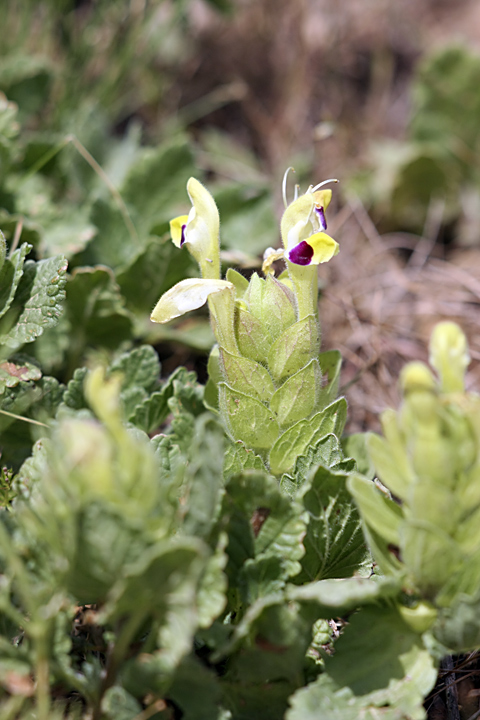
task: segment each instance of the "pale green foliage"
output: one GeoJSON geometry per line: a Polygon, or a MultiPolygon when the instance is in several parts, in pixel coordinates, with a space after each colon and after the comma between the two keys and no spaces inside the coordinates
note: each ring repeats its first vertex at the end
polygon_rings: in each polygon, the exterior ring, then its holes
{"type": "Polygon", "coordinates": [[[440,380],[436,381],[426,366],[413,362],[402,371],[403,402],[399,412],[388,411],[383,417],[384,439],[374,435],[369,438],[369,450],[380,479],[388,490],[383,492],[367,479],[351,477],[348,484],[358,504],[375,558],[383,572],[402,578],[402,583],[430,606],[431,612],[425,615],[423,603],[414,606],[403,616],[415,625],[417,614],[420,628],[425,617],[425,630],[429,627],[438,640],[454,650],[470,649],[478,644],[479,627],[472,617],[473,608],[478,606],[480,583],[478,516],[480,511],[479,481],[479,401],[476,395],[463,392],[463,377],[468,359],[466,340],[459,328],[451,323],[442,323],[436,327],[432,336],[431,351],[432,362],[439,372],[440,380]],[[389,489],[401,502],[396,502],[387,494],[389,489]]]}

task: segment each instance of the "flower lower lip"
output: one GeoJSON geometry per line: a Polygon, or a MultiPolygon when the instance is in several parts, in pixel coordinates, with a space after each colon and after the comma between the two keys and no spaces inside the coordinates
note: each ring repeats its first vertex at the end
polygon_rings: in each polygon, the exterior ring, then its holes
{"type": "Polygon", "coordinates": [[[302,265],[310,265],[314,252],[313,248],[305,241],[301,241],[300,243],[293,248],[288,253],[288,259],[295,264],[302,265]]]}

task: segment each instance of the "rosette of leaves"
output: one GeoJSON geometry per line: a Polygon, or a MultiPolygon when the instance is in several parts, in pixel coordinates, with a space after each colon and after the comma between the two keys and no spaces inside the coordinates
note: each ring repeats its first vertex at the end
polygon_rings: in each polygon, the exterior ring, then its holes
{"type": "Polygon", "coordinates": [[[349,478],[348,485],[358,505],[374,557],[383,573],[400,577],[409,600],[402,611],[405,618],[419,633],[429,629],[445,647],[457,652],[476,647],[480,642],[480,459],[480,400],[476,394],[465,392],[464,374],[469,361],[467,342],[462,330],[454,323],[446,322],[437,325],[433,332],[430,345],[430,363],[437,372],[437,378],[425,364],[417,362],[406,365],[401,376],[403,401],[399,411],[387,410],[382,417],[384,437],[372,435],[368,441],[369,452],[383,486],[379,486],[360,476],[349,478]]]}
{"type": "Polygon", "coordinates": [[[225,279],[220,279],[219,248],[219,214],[213,198],[199,182],[191,177],[187,186],[192,205],[189,215],[180,216],[171,221],[172,240],[179,247],[186,245],[199,264],[202,278],[183,280],[163,295],[152,313],[153,322],[166,322],[208,302],[212,325],[218,344],[210,356],[209,375],[206,397],[212,409],[218,409],[232,439],[242,441],[263,458],[274,475],[280,475],[292,468],[296,458],[329,433],[341,436],[346,417],[346,404],[343,398],[336,400],[340,362],[339,353],[319,354],[320,336],[317,308],[317,264],[330,260],[338,251],[338,244],[325,233],[326,225],[324,210],[330,201],[331,191],[311,187],[307,192],[288,206],[282,220],[283,250],[268,250],[263,268],[265,279],[254,273],[249,281],[234,270],[229,270],[225,279]],[[271,268],[273,261],[281,258],[285,260],[288,269],[277,280],[271,268]]]}

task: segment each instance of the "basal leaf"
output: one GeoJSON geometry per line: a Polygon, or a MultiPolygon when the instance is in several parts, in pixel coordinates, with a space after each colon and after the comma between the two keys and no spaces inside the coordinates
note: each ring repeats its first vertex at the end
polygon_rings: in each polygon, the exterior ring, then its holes
{"type": "MultiPolygon", "coordinates": [[[[160,364],[157,353],[150,345],[143,345],[119,356],[109,367],[109,373],[119,372],[123,375],[122,390],[123,395],[128,390],[138,390],[143,391],[141,400],[151,392],[159,381],[160,373],[160,364]]],[[[128,418],[131,413],[127,413],[128,418]]]]}
{"type": "Polygon", "coordinates": [[[228,558],[225,551],[228,539],[226,533],[220,535],[219,541],[215,550],[207,561],[205,570],[201,578],[197,598],[198,620],[200,627],[204,628],[208,628],[212,623],[224,611],[227,601],[226,595],[227,589],[227,578],[224,572],[228,558]]]}
{"type": "Polygon", "coordinates": [[[229,519],[229,545],[227,549],[230,559],[230,571],[241,567],[248,558],[275,557],[281,559],[285,573],[285,577],[296,574],[300,570],[299,560],[304,552],[302,541],[305,533],[305,520],[301,506],[280,493],[276,480],[264,473],[246,470],[230,479],[226,487],[226,495],[224,501],[224,511],[229,519]]]}
{"type": "Polygon", "coordinates": [[[356,720],[360,717],[370,720],[403,720],[407,717],[413,720],[423,720],[426,716],[423,706],[423,700],[435,683],[437,672],[430,654],[423,645],[420,636],[412,631],[403,621],[395,608],[364,608],[351,618],[347,627],[335,645],[335,655],[326,659],[326,673],[315,682],[296,692],[291,701],[291,707],[286,716],[287,720],[356,720]]]}
{"type": "Polygon", "coordinates": [[[43,333],[44,329],[56,325],[60,316],[65,295],[64,289],[66,280],[67,260],[62,256],[55,257],[37,262],[27,261],[24,266],[24,273],[8,315],[4,316],[4,322],[10,315],[14,316],[13,325],[7,334],[0,338],[0,344],[4,344],[12,351],[33,340],[43,333]]]}
{"type": "Polygon", "coordinates": [[[194,433],[188,454],[190,459],[186,471],[183,502],[185,514],[183,530],[186,534],[207,538],[217,518],[220,507],[223,490],[223,461],[225,438],[223,428],[208,414],[204,414],[196,420],[194,433]]]}
{"type": "Polygon", "coordinates": [[[281,479],[281,486],[283,490],[292,495],[296,493],[297,489],[303,485],[313,468],[321,464],[326,468],[345,469],[343,455],[338,438],[334,434],[329,434],[319,440],[316,444],[308,446],[305,454],[299,456],[296,460],[293,470],[283,475],[281,479]]]}
{"type": "Polygon", "coordinates": [[[173,700],[181,709],[183,720],[228,720],[228,716],[221,706],[221,695],[220,684],[216,675],[194,656],[185,657],[176,670],[172,685],[169,689],[167,694],[168,698],[173,700]]]}
{"type": "Polygon", "coordinates": [[[368,579],[358,577],[338,579],[330,579],[312,582],[297,586],[288,585],[285,593],[287,601],[297,601],[301,603],[313,604],[318,617],[329,618],[342,616],[347,614],[359,607],[372,604],[376,606],[383,597],[387,599],[397,597],[402,586],[399,580],[389,577],[374,576],[368,579]]]}
{"type": "Polygon", "coordinates": [[[13,361],[0,363],[0,396],[4,393],[5,389],[15,387],[21,382],[26,382],[32,380],[39,380],[42,375],[41,370],[36,366],[26,360],[22,361],[16,359],[13,361]]]}
{"type": "Polygon", "coordinates": [[[74,410],[85,409],[89,407],[84,394],[84,383],[88,372],[88,368],[82,367],[75,370],[72,378],[69,382],[63,396],[63,401],[66,406],[74,410]]]}
{"type": "Polygon", "coordinates": [[[106,691],[102,699],[102,710],[108,720],[134,720],[141,713],[142,709],[140,703],[122,687],[118,685],[115,685],[106,691]]]}
{"type": "Polygon", "coordinates": [[[301,561],[302,571],[295,581],[299,584],[303,582],[323,579],[348,577],[362,569],[368,571],[371,564],[363,533],[361,520],[357,509],[346,487],[347,474],[320,467],[302,488],[302,500],[309,517],[306,535],[304,539],[305,553],[301,561]]]}
{"type": "Polygon", "coordinates": [[[76,342],[81,344],[80,349],[87,345],[116,349],[121,342],[131,337],[132,327],[131,317],[124,305],[124,301],[115,282],[113,274],[108,268],[98,267],[94,268],[76,268],[67,286],[66,311],[69,320],[75,331],[76,342]]]}

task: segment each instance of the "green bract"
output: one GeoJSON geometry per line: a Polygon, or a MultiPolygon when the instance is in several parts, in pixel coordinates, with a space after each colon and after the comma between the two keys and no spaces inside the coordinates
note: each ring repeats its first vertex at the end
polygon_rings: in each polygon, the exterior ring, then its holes
{"type": "Polygon", "coordinates": [[[330,202],[331,191],[311,188],[287,207],[281,223],[285,251],[269,251],[264,265],[265,279],[254,273],[249,282],[234,270],[228,270],[226,280],[219,279],[219,219],[214,200],[199,182],[191,178],[186,186],[193,205],[189,215],[178,216],[171,223],[172,241],[179,247],[185,244],[198,262],[203,278],[183,280],[162,296],[150,316],[154,322],[166,322],[208,302],[213,330],[218,344],[211,357],[209,365],[210,383],[208,399],[213,409],[218,409],[232,439],[242,441],[261,455],[275,475],[288,471],[313,438],[317,440],[330,432],[341,434],[345,417],[335,404],[327,407],[335,397],[325,391],[320,353],[320,335],[317,312],[317,283],[316,264],[327,261],[338,252],[338,244],[323,232],[326,227],[324,210],[330,202]],[[275,279],[271,269],[272,259],[285,257],[288,272],[275,279]]]}

